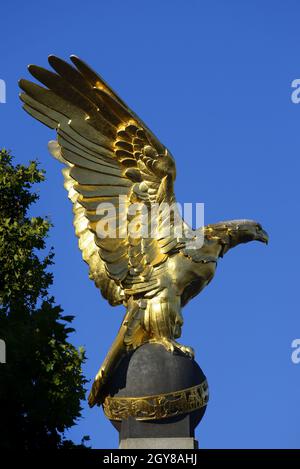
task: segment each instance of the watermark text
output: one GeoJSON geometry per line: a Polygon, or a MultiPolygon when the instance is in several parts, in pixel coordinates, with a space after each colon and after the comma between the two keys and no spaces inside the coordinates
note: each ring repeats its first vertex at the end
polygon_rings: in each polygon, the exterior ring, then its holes
{"type": "Polygon", "coordinates": [[[6,104],[6,84],[4,80],[2,79],[0,79],[0,103],[4,104],[5,102],[6,104]]]}

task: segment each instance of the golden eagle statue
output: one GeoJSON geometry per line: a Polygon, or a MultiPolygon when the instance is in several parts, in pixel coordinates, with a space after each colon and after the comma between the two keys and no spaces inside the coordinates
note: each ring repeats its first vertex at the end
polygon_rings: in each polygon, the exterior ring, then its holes
{"type": "Polygon", "coordinates": [[[71,56],[72,65],[54,56],[49,56],[49,62],[55,72],[33,65],[29,65],[29,71],[44,87],[24,79],[20,80],[21,96],[25,109],[29,114],[57,132],[57,141],[49,141],[50,152],[65,165],[63,172],[68,195],[73,204],[75,230],[83,258],[89,265],[90,277],[112,306],[123,304],[127,310],[117,336],[95,379],[89,398],[90,406],[103,403],[104,386],[120,359],[127,353],[148,342],[160,343],[171,352],[176,351],[193,356],[193,350],[174,341],[180,336],[183,322],[181,308],[213,279],[218,259],[234,246],[254,240],[268,242],[268,236],[259,223],[249,220],[232,220],[209,225],[202,228],[202,243],[193,245],[197,235],[176,213],[166,214],[166,207],[175,204],[174,185],[176,174],[175,161],[168,150],[105,82],[102,78],[76,56],[71,56]],[[151,208],[152,204],[159,208],[155,221],[155,232],[147,236],[140,226],[142,207],[151,208]],[[104,215],[97,208],[102,205],[115,208],[106,219],[106,224],[116,228],[113,236],[103,236],[97,228],[104,215]],[[135,225],[135,231],[128,230],[129,225],[135,225]],[[132,205],[139,207],[135,213],[131,209],[132,205]],[[172,227],[166,232],[166,224],[172,227]],[[178,226],[182,228],[182,233],[178,233],[178,226]]]}

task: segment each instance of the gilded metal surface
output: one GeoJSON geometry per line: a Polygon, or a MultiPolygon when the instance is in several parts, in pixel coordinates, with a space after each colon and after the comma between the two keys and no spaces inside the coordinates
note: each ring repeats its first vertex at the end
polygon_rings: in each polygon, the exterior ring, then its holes
{"type": "MultiPolygon", "coordinates": [[[[122,355],[147,342],[161,343],[170,351],[180,350],[188,355],[193,356],[193,350],[174,341],[180,336],[183,322],[181,308],[213,279],[218,259],[230,249],[240,244],[255,240],[267,242],[268,236],[259,223],[249,220],[232,220],[209,225],[204,228],[204,245],[196,249],[191,249],[189,236],[176,236],[174,219],[171,219],[171,233],[164,235],[166,218],[163,205],[175,203],[174,184],[176,174],[175,161],[167,149],[101,78],[76,56],[71,56],[72,65],[52,55],[48,59],[55,73],[34,65],[29,66],[29,72],[47,88],[23,79],[19,83],[23,91],[21,98],[28,113],[57,132],[57,141],[49,142],[49,151],[65,165],[63,173],[69,197],[73,204],[75,233],[78,237],[83,258],[89,265],[90,277],[111,305],[125,305],[126,313],[117,336],[95,379],[89,398],[89,405],[101,404],[104,398],[103,387],[122,355]],[[135,203],[142,203],[148,207],[157,203],[162,212],[157,219],[156,236],[145,237],[142,232],[137,238],[127,233],[127,229],[136,220],[128,208],[135,203]],[[116,236],[104,238],[98,235],[97,227],[101,218],[96,208],[103,202],[112,204],[116,211],[110,220],[116,228],[116,236]],[[126,218],[117,216],[120,211],[120,195],[126,218]]],[[[194,232],[181,220],[182,227],[192,236],[194,232]]]]}
{"type": "Polygon", "coordinates": [[[209,396],[207,380],[196,386],[174,392],[151,396],[135,397],[106,397],[103,404],[103,408],[106,415],[109,419],[119,421],[132,417],[137,420],[157,420],[172,417],[197,410],[207,405],[209,396]]]}

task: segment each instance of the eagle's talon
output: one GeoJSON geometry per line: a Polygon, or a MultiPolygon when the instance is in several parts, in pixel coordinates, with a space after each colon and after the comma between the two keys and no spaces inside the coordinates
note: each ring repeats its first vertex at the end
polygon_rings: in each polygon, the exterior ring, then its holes
{"type": "Polygon", "coordinates": [[[178,347],[177,347],[179,350],[190,358],[193,359],[195,355],[193,348],[191,347],[178,344],[178,347]]]}
{"type": "Polygon", "coordinates": [[[181,353],[189,357],[190,358],[194,358],[194,351],[191,347],[182,345],[174,341],[175,342],[174,345],[175,350],[177,350],[181,353]]]}
{"type": "Polygon", "coordinates": [[[173,353],[177,351],[184,354],[185,355],[192,359],[194,358],[194,351],[192,347],[182,345],[172,339],[163,338],[159,341],[155,343],[159,343],[164,346],[164,347],[168,352],[173,353]]]}

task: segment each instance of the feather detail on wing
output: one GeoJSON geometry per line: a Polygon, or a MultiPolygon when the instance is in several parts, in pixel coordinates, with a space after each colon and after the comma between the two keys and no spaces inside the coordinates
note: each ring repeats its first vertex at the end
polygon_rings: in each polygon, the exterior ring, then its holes
{"type": "Polygon", "coordinates": [[[76,236],[79,238],[79,247],[82,252],[82,256],[84,260],[89,266],[89,278],[94,281],[97,288],[99,288],[102,294],[109,302],[113,306],[123,303],[124,297],[124,292],[121,286],[117,285],[115,281],[109,278],[106,272],[105,265],[99,254],[99,248],[95,242],[95,237],[89,228],[89,221],[85,214],[85,210],[78,200],[79,195],[74,188],[75,180],[70,175],[71,165],[61,156],[61,148],[56,141],[49,141],[48,146],[49,152],[58,160],[67,166],[62,171],[64,178],[64,186],[68,193],[68,197],[72,201],[73,205],[74,220],[73,221],[76,236]]]}
{"type": "MultiPolygon", "coordinates": [[[[175,204],[173,184],[175,179],[175,163],[171,155],[146,126],[107,85],[102,79],[77,57],[70,56],[75,67],[51,55],[48,60],[55,73],[34,65],[29,66],[29,72],[47,88],[26,80],[20,80],[20,87],[25,91],[21,95],[25,110],[35,118],[57,131],[57,142],[51,142],[49,146],[50,152],[67,166],[64,170],[65,186],[73,204],[75,229],[84,260],[90,265],[90,275],[105,297],[113,304],[122,303],[124,295],[153,289],[159,280],[152,274],[154,269],[166,260],[170,254],[182,248],[182,243],[172,231],[167,236],[164,231],[168,220],[166,204],[175,204]],[[149,236],[151,217],[141,218],[142,207],[149,207],[155,203],[159,209],[156,221],[156,236],[149,236]],[[99,233],[99,224],[104,220],[107,226],[115,228],[115,236],[103,236],[103,232],[99,233]],[[145,221],[146,236],[141,232],[140,219],[145,221]],[[128,228],[136,225],[136,235],[128,228]],[[105,214],[98,207],[107,207],[105,214]],[[140,204],[133,211],[132,204],[140,204]],[[115,211],[109,212],[111,206],[115,211]]],[[[171,211],[171,225],[174,225],[174,215],[171,211]]]]}

